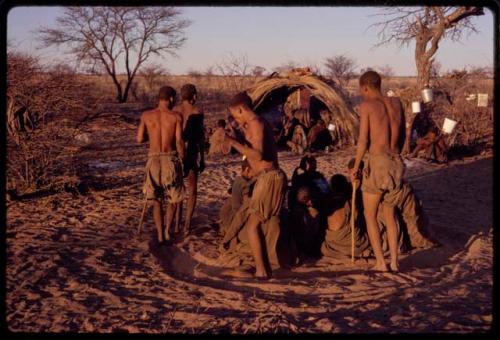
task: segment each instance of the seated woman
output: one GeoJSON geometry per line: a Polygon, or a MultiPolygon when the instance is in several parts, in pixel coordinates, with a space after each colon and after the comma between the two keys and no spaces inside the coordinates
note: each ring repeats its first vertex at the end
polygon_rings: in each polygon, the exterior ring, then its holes
{"type": "Polygon", "coordinates": [[[447,147],[445,142],[444,137],[436,126],[432,126],[429,130],[426,135],[421,138],[417,139],[416,146],[415,148],[409,156],[411,158],[416,157],[421,150],[425,150],[425,155],[426,159],[430,160],[434,160],[440,163],[447,163],[447,147]]]}
{"type": "Polygon", "coordinates": [[[332,145],[333,141],[331,136],[327,128],[323,119],[319,119],[316,123],[310,130],[307,137],[308,137],[309,148],[312,150],[325,150],[328,146],[332,145]]]}
{"type": "Polygon", "coordinates": [[[209,142],[210,145],[208,154],[211,155],[218,154],[222,154],[227,155],[230,151],[230,146],[225,141],[226,130],[225,129],[226,124],[224,119],[217,120],[217,128],[211,136],[209,142]]]}
{"type": "MultiPolygon", "coordinates": [[[[351,186],[345,176],[338,174],[331,177],[331,188],[332,192],[324,201],[322,212],[326,217],[326,227],[324,240],[321,246],[321,254],[326,257],[338,260],[341,260],[351,256],[352,239],[351,236],[351,200],[350,198],[351,186]]],[[[354,217],[355,221],[354,238],[355,251],[354,253],[355,257],[367,257],[371,255],[371,250],[369,241],[363,227],[364,223],[360,223],[359,219],[362,215],[357,208],[354,217]]]]}
{"type": "Polygon", "coordinates": [[[295,125],[293,129],[293,133],[290,140],[287,141],[287,144],[290,148],[292,152],[299,154],[303,154],[306,150],[308,145],[307,144],[307,138],[305,129],[303,125],[299,123],[295,125]]]}
{"type": "Polygon", "coordinates": [[[296,200],[297,203],[294,209],[289,212],[287,224],[289,227],[298,252],[298,256],[301,261],[308,258],[320,258],[320,248],[323,236],[323,231],[321,227],[323,225],[322,218],[316,206],[318,202],[313,201],[309,187],[303,186],[298,189],[296,200]]]}
{"type": "Polygon", "coordinates": [[[251,179],[252,177],[251,172],[251,168],[246,160],[242,162],[241,169],[241,174],[234,179],[232,186],[229,191],[230,195],[231,195],[222,207],[219,213],[219,221],[220,231],[223,236],[226,230],[233,220],[236,213],[245,201],[249,198],[250,193],[251,179]]]}

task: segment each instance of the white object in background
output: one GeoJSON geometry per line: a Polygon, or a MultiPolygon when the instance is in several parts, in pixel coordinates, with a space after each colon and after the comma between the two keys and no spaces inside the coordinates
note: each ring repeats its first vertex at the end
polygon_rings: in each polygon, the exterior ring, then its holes
{"type": "Polygon", "coordinates": [[[483,93],[479,93],[477,97],[478,101],[477,106],[480,107],[487,107],[488,105],[488,94],[483,93]]]}
{"type": "Polygon", "coordinates": [[[444,133],[451,134],[453,131],[457,123],[457,121],[447,118],[444,119],[443,127],[442,129],[444,133]]]}
{"type": "Polygon", "coordinates": [[[471,94],[467,96],[466,99],[467,101],[471,101],[476,99],[476,94],[471,94]]]}
{"type": "Polygon", "coordinates": [[[412,112],[415,113],[420,113],[421,111],[421,103],[419,101],[416,101],[412,102],[412,112]]]}
{"type": "Polygon", "coordinates": [[[243,155],[242,157],[242,161],[245,161],[247,159],[246,155],[243,155]]]}
{"type": "Polygon", "coordinates": [[[424,104],[432,101],[433,99],[433,93],[432,89],[428,88],[424,88],[421,92],[424,104]]]}
{"type": "Polygon", "coordinates": [[[328,130],[331,131],[335,131],[335,125],[331,123],[328,125],[328,130]]]}
{"type": "Polygon", "coordinates": [[[395,92],[393,90],[390,90],[387,92],[387,96],[390,97],[395,97],[395,92]]]}

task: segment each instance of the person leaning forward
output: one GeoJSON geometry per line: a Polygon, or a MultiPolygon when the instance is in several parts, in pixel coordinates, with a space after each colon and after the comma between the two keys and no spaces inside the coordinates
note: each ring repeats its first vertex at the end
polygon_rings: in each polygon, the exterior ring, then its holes
{"type": "Polygon", "coordinates": [[[277,151],[272,130],[265,120],[254,113],[251,109],[251,98],[243,91],[232,98],[229,106],[229,110],[234,119],[243,130],[246,141],[245,145],[230,136],[226,136],[227,142],[247,159],[255,179],[254,188],[249,203],[249,209],[250,213],[245,225],[248,235],[248,239],[255,262],[256,271],[254,275],[258,278],[271,277],[271,270],[266,254],[265,243],[262,239],[262,233],[260,226],[265,223],[273,217],[279,217],[284,200],[287,181],[286,174],[279,168],[277,151]]]}

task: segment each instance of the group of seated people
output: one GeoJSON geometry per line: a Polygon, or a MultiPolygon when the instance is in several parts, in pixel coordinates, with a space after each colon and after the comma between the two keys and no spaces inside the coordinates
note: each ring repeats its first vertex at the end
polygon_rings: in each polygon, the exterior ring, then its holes
{"type": "MultiPolygon", "coordinates": [[[[287,209],[283,208],[279,218],[273,219],[262,225],[269,263],[273,269],[281,267],[289,268],[304,262],[324,257],[335,262],[343,262],[351,256],[352,246],[352,220],[354,217],[354,257],[359,258],[367,258],[373,256],[365,225],[360,191],[352,205],[352,187],[349,179],[341,174],[334,174],[328,182],[324,175],[317,171],[316,159],[311,155],[306,155],[301,160],[292,177],[287,196],[287,209]]],[[[247,235],[244,226],[249,214],[247,203],[252,193],[252,174],[249,165],[244,160],[241,170],[241,174],[234,179],[227,202],[221,207],[219,224],[222,237],[220,264],[229,267],[250,267],[253,262],[247,235]]],[[[399,225],[398,243],[400,252],[404,253],[413,248],[429,248],[438,244],[434,239],[421,203],[410,184],[405,182],[397,194],[396,205],[399,225]]],[[[383,251],[389,252],[384,216],[380,204],[378,218],[381,235],[383,251]]],[[[348,168],[354,167],[354,158],[348,163],[348,168]]]]}
{"type": "Polygon", "coordinates": [[[278,137],[277,138],[277,145],[286,146],[293,152],[301,155],[307,151],[328,151],[334,144],[334,135],[327,127],[325,122],[321,117],[316,120],[311,120],[310,126],[308,126],[301,120],[294,116],[290,118],[287,114],[282,117],[282,128],[278,137]]]}
{"type": "Polygon", "coordinates": [[[409,158],[422,157],[429,161],[439,163],[446,163],[448,160],[448,148],[445,140],[445,136],[441,130],[431,118],[428,111],[423,111],[415,116],[409,136],[414,136],[413,140],[410,138],[406,151],[406,153],[409,158]]]}

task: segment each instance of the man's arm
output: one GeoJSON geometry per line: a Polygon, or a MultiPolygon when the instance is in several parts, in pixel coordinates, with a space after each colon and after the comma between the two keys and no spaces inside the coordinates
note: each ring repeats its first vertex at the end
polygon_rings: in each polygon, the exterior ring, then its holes
{"type": "Polygon", "coordinates": [[[182,116],[180,114],[176,114],[176,126],[175,130],[176,148],[178,153],[181,160],[184,159],[184,142],[182,138],[183,122],[182,116]]]}
{"type": "Polygon", "coordinates": [[[358,178],[358,175],[360,163],[368,147],[369,131],[369,104],[365,103],[359,106],[360,118],[360,125],[358,141],[355,163],[353,169],[351,170],[352,176],[358,178]]]}
{"type": "Polygon", "coordinates": [[[139,129],[138,127],[137,138],[137,143],[143,143],[147,141],[148,139],[147,130],[144,122],[143,115],[141,115],[139,129]]]}
{"type": "Polygon", "coordinates": [[[264,142],[264,128],[261,122],[247,127],[247,134],[246,132],[247,139],[251,146],[251,147],[246,146],[236,141],[236,139],[226,135],[226,138],[230,144],[230,146],[234,147],[239,153],[247,157],[251,161],[258,161],[262,160],[263,156],[264,142]]]}
{"type": "Polygon", "coordinates": [[[200,125],[201,136],[199,136],[198,141],[198,147],[200,154],[200,172],[204,171],[205,165],[204,157],[205,149],[205,138],[204,119],[204,114],[205,113],[201,112],[201,118],[200,125]]]}

